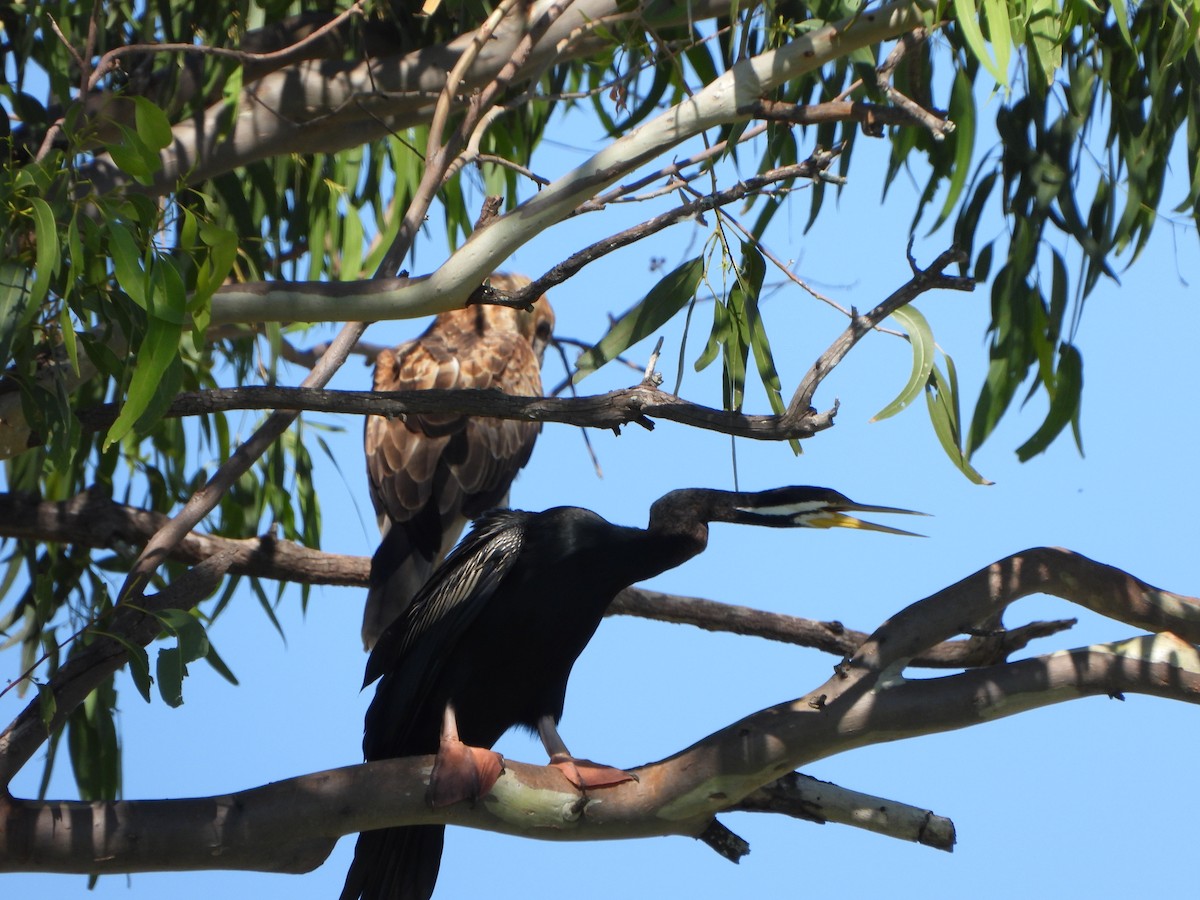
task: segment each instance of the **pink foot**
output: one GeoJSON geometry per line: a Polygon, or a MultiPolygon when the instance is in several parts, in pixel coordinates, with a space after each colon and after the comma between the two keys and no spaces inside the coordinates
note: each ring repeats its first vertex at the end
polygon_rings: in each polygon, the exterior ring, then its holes
{"type": "Polygon", "coordinates": [[[556,753],[551,757],[550,765],[562,772],[567,779],[576,787],[582,790],[607,787],[630,781],[638,781],[637,777],[629,772],[583,759],[576,758],[564,753],[556,753]]]}
{"type": "Polygon", "coordinates": [[[426,796],[427,802],[434,808],[451,805],[462,800],[475,801],[489,792],[503,771],[503,757],[494,751],[469,746],[456,739],[443,738],[440,743],[426,796]]]}

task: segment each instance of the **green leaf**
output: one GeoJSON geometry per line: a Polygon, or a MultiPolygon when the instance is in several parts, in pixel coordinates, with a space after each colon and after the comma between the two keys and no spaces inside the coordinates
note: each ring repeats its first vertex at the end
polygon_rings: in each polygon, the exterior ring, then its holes
{"type": "Polygon", "coordinates": [[[925,393],[928,413],[936,435],[944,451],[953,464],[973,483],[983,485],[993,484],[971,466],[961,444],[961,421],[959,415],[957,380],[952,361],[946,357],[950,377],[943,376],[935,363],[931,370],[925,393]]]}
{"type": "Polygon", "coordinates": [[[134,96],[136,133],[145,145],[153,151],[160,151],[170,145],[173,140],[171,125],[165,113],[156,105],[146,97],[134,96]]]}
{"type": "Polygon", "coordinates": [[[169,706],[176,708],[183,704],[182,683],[187,671],[178,648],[163,648],[159,650],[156,665],[156,672],[160,695],[169,706]]]}
{"type": "Polygon", "coordinates": [[[1047,389],[1051,396],[1050,408],[1044,421],[1031,438],[1017,449],[1018,459],[1023,462],[1044,451],[1063,429],[1076,418],[1079,410],[1083,380],[1081,355],[1073,345],[1064,342],[1059,349],[1059,366],[1055,374],[1053,388],[1047,383],[1047,389]]]}
{"type": "Polygon", "coordinates": [[[129,670],[136,688],[147,703],[151,701],[150,691],[152,680],[149,671],[148,655],[145,647],[134,643],[121,635],[92,628],[92,633],[112,640],[121,645],[128,655],[129,659],[129,670]]]}
{"type": "Polygon", "coordinates": [[[1032,50],[1042,76],[1043,84],[1050,84],[1055,73],[1062,66],[1062,28],[1058,15],[1055,0],[1030,0],[1030,17],[1026,40],[1026,45],[1032,50]]]}
{"type": "Polygon", "coordinates": [[[105,450],[127,435],[154,399],[167,369],[178,357],[181,329],[179,325],[151,317],[147,324],[147,331],[137,352],[136,364],[125,400],[117,419],[110,428],[102,446],[105,450]]]}
{"type": "Polygon", "coordinates": [[[359,212],[352,208],[347,210],[343,220],[344,225],[342,233],[340,268],[338,276],[340,281],[353,281],[359,279],[362,269],[364,242],[364,231],[359,212]]]}
{"type": "Polygon", "coordinates": [[[759,302],[766,269],[765,259],[757,247],[748,241],[742,243],[742,266],[737,272],[737,290],[742,293],[741,305],[744,310],[745,320],[744,342],[753,354],[758,373],[774,413],[781,414],[786,410],[781,395],[781,384],[771,350],[766,329],[762,321],[759,302]]]}
{"type": "Polygon", "coordinates": [[[697,372],[701,371],[713,362],[717,357],[721,348],[729,338],[731,322],[727,307],[719,297],[714,303],[713,323],[708,340],[704,349],[693,365],[697,372]]]}
{"type": "Polygon", "coordinates": [[[63,341],[63,345],[70,363],[73,374],[77,376],[80,374],[78,344],[76,335],[68,308],[65,304],[60,310],[58,319],[60,331],[63,341]]]}
{"type": "Polygon", "coordinates": [[[235,676],[219,655],[214,647],[209,643],[208,651],[204,658],[217,673],[232,685],[237,686],[239,683],[235,676]]]}
{"type": "Polygon", "coordinates": [[[35,307],[40,307],[47,296],[52,277],[57,272],[61,258],[57,226],[55,216],[49,205],[40,198],[35,197],[30,200],[33,209],[36,244],[36,259],[35,280],[32,290],[31,300],[35,307]]]}
{"type": "Polygon", "coordinates": [[[43,725],[49,728],[57,712],[57,702],[53,691],[48,685],[39,683],[37,686],[40,716],[43,725]]]}
{"type": "Polygon", "coordinates": [[[1007,0],[983,0],[983,14],[988,26],[989,39],[996,58],[996,69],[999,74],[997,81],[1007,87],[1009,66],[1013,45],[1013,41],[1009,19],[1009,6],[1007,0]]]}
{"type": "Polygon", "coordinates": [[[110,221],[107,226],[109,233],[109,247],[118,284],[142,309],[148,309],[147,292],[147,275],[142,266],[142,253],[133,235],[121,221],[110,221]]]}
{"type": "Polygon", "coordinates": [[[154,259],[150,278],[149,311],[152,316],[177,325],[185,325],[188,302],[187,292],[183,280],[173,260],[165,256],[159,256],[154,259]]]}
{"type": "Polygon", "coordinates": [[[975,107],[971,82],[960,69],[956,72],[950,100],[949,117],[955,124],[955,130],[947,139],[953,142],[954,156],[947,195],[942,209],[930,232],[940,227],[955,209],[970,172],[970,165],[974,148],[975,128],[975,107]]]}
{"type": "Polygon", "coordinates": [[[580,355],[573,378],[576,383],[661,327],[687,303],[695,293],[704,269],[703,261],[698,257],[682,264],[666,276],[637,304],[619,318],[597,344],[580,355]]]}
{"type": "MultiPolygon", "coordinates": [[[[978,60],[999,84],[1006,84],[1006,73],[1001,70],[987,49],[977,17],[977,11],[973,0],[954,0],[955,21],[970,49],[978,60]]],[[[1008,40],[1006,26],[1004,40],[1008,40]]]]}
{"type": "Polygon", "coordinates": [[[123,125],[116,125],[121,137],[119,141],[108,144],[107,149],[118,167],[143,185],[150,185],[153,180],[153,174],[161,168],[162,162],[157,152],[149,147],[136,132],[123,125]]]}
{"type": "Polygon", "coordinates": [[[0,369],[7,368],[12,358],[13,348],[18,337],[26,333],[38,309],[38,305],[32,302],[32,295],[26,286],[28,272],[23,266],[0,262],[0,369]]]}
{"type": "Polygon", "coordinates": [[[1129,27],[1129,15],[1127,6],[1124,0],[1112,0],[1112,8],[1116,22],[1125,43],[1129,49],[1134,50],[1134,42],[1131,35],[1129,27]]]}
{"type": "Polygon", "coordinates": [[[912,348],[913,362],[909,380],[896,398],[877,414],[871,418],[872,422],[885,419],[901,411],[920,395],[927,385],[934,364],[935,344],[931,329],[926,319],[916,308],[909,304],[891,314],[908,331],[908,339],[912,348]]]}

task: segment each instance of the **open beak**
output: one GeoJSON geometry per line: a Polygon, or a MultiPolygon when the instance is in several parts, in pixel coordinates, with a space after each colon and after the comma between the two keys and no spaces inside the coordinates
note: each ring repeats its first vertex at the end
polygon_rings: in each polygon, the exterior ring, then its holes
{"type": "Polygon", "coordinates": [[[826,511],[806,522],[810,527],[827,528],[841,527],[907,536],[923,537],[923,535],[889,526],[868,522],[847,514],[843,511],[916,515],[924,516],[929,514],[911,510],[881,506],[850,504],[826,511]]]}

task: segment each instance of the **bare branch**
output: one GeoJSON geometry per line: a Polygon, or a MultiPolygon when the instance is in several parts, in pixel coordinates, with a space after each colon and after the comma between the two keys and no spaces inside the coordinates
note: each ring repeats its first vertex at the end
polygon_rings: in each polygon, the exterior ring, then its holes
{"type": "MultiPolygon", "coordinates": [[[[255,387],[220,389],[179,395],[165,414],[170,418],[244,409],[267,409],[324,412],[364,415],[402,416],[411,413],[446,412],[526,421],[551,422],[616,430],[633,423],[652,430],[656,418],[704,429],[759,440],[804,439],[833,425],[834,412],[807,411],[799,417],[745,414],[713,409],[685,401],[647,382],[605,394],[574,398],[513,396],[494,391],[464,390],[429,390],[392,392],[334,391],[311,388],[255,387]]],[[[112,403],[77,413],[86,428],[102,429],[115,420],[118,410],[112,403]]]]}
{"type": "MultiPolygon", "coordinates": [[[[163,514],[114,502],[103,492],[93,489],[61,502],[41,501],[34,497],[0,493],[0,537],[113,549],[132,558],[138,548],[151,538],[170,518],[163,514]]],[[[228,556],[228,573],[297,583],[354,586],[367,585],[370,558],[329,553],[271,537],[236,539],[192,531],[167,552],[170,559],[195,564],[220,554],[228,556]]]]}
{"type": "MultiPolygon", "coordinates": [[[[608,615],[628,615],[676,624],[684,624],[710,631],[732,633],[813,648],[843,657],[852,656],[870,635],[851,629],[836,621],[818,621],[699,598],[673,595],[641,588],[628,588],[620,593],[608,609],[608,615]]],[[[912,665],[931,668],[959,668],[991,665],[1001,662],[1033,641],[1067,630],[1075,624],[1074,619],[1030,623],[1010,630],[1002,629],[983,637],[973,637],[967,640],[947,640],[933,646],[913,659],[912,665]]]]}
{"type": "Polygon", "coordinates": [[[923,293],[936,288],[972,292],[975,284],[972,278],[943,275],[943,270],[951,264],[962,261],[963,255],[956,247],[942,252],[926,270],[920,270],[913,266],[913,278],[865,315],[853,315],[850,325],[821,356],[801,380],[787,411],[786,417],[795,415],[809,408],[818,386],[859,340],[882,322],[885,318],[923,293]]]}
{"type": "Polygon", "coordinates": [[[632,244],[681,221],[688,220],[711,210],[763,192],[769,185],[786,180],[815,177],[832,163],[837,154],[818,153],[801,163],[778,168],[749,178],[728,189],[703,196],[601,240],[573,254],[517,293],[530,300],[534,299],[574,275],[588,264],[622,247],[632,244]]]}
{"type": "Polygon", "coordinates": [[[749,794],[731,809],[756,812],[774,812],[817,823],[831,822],[862,828],[881,834],[926,845],[941,850],[952,851],[956,840],[955,828],[951,820],[921,808],[850,790],[795,771],[749,794]]]}
{"type": "Polygon", "coordinates": [[[882,136],[884,126],[918,126],[928,129],[938,141],[954,130],[954,124],[922,108],[893,89],[889,89],[889,97],[897,106],[883,106],[863,101],[837,101],[801,106],[772,100],[760,99],[743,110],[753,118],[799,125],[819,124],[829,122],[857,121],[868,136],[882,136]]]}

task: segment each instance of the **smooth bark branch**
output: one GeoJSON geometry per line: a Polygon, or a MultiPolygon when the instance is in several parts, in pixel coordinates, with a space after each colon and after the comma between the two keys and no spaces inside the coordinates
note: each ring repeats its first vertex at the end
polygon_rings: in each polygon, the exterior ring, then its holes
{"type": "Polygon", "coordinates": [[[951,852],[956,841],[956,832],[952,821],[929,810],[854,791],[794,771],[750,794],[732,809],[755,812],[772,812],[822,824],[829,822],[848,825],[951,852]]]}
{"type": "MultiPolygon", "coordinates": [[[[541,233],[573,214],[579,206],[647,162],[711,128],[744,119],[741,110],[778,86],[855,50],[885,40],[925,23],[926,0],[899,0],[798,37],[782,47],[742,61],[690,97],[617,140],[510,211],[473,233],[449,259],[427,278],[415,279],[396,301],[403,312],[378,297],[351,312],[339,310],[339,316],[370,320],[431,314],[461,306],[467,295],[534,234],[541,233]]],[[[328,305],[302,294],[260,297],[252,304],[239,302],[235,295],[221,293],[212,298],[212,323],[217,324],[235,321],[320,321],[328,317],[328,305]],[[283,301],[277,304],[264,302],[270,297],[283,301]]],[[[538,47],[549,44],[556,27],[588,11],[588,0],[580,0],[556,21],[538,47]]],[[[533,19],[552,4],[540,3],[530,12],[533,19]]],[[[500,39],[481,52],[480,60],[504,41],[500,39]]],[[[290,145],[285,150],[295,152],[300,148],[290,145]]]]}
{"type": "MultiPolygon", "coordinates": [[[[312,59],[263,75],[248,83],[237,103],[238,115],[228,128],[224,122],[228,109],[223,101],[214,102],[203,114],[174,126],[174,141],[160,155],[161,168],[156,173],[150,190],[157,194],[170,193],[182,178],[194,184],[270,156],[289,153],[331,153],[388,137],[392,133],[430,122],[435,100],[447,85],[447,76],[470,46],[476,32],[470,31],[449,42],[404,54],[388,54],[385,47],[375,47],[368,59],[312,59]]],[[[578,0],[567,14],[556,20],[515,75],[516,83],[534,79],[553,63],[586,58],[608,46],[605,39],[594,34],[588,23],[633,17],[615,0],[578,0]]],[[[526,32],[523,21],[507,20],[463,75],[459,96],[467,96],[491,82],[513,59],[526,32]]],[[[642,4],[635,14],[651,28],[703,20],[729,12],[723,0],[696,0],[690,3],[663,0],[642,4]]],[[[131,180],[105,156],[84,168],[82,176],[103,192],[134,186],[131,180]]],[[[530,21],[540,18],[555,0],[537,0],[527,12],[530,21]]]]}
{"type": "Polygon", "coordinates": [[[635,770],[640,780],[606,788],[601,804],[580,797],[558,770],[510,762],[490,795],[479,802],[432,811],[423,800],[432,757],[389,760],[308,775],[225,796],[182,800],[105,803],[35,802],[0,798],[5,825],[0,841],[0,871],[120,872],[197,869],[250,869],[278,872],[306,872],[322,862],[339,835],[394,825],[442,822],[543,839],[575,840],[679,834],[699,836],[709,828],[714,816],[777,781],[796,761],[809,761],[864,745],[955,728],[1080,696],[1135,692],[1200,703],[1200,661],[1194,647],[1168,635],[1076,650],[929,681],[904,682],[876,691],[860,682],[827,705],[814,705],[807,697],[757,713],[662,761],[635,770]]]}

